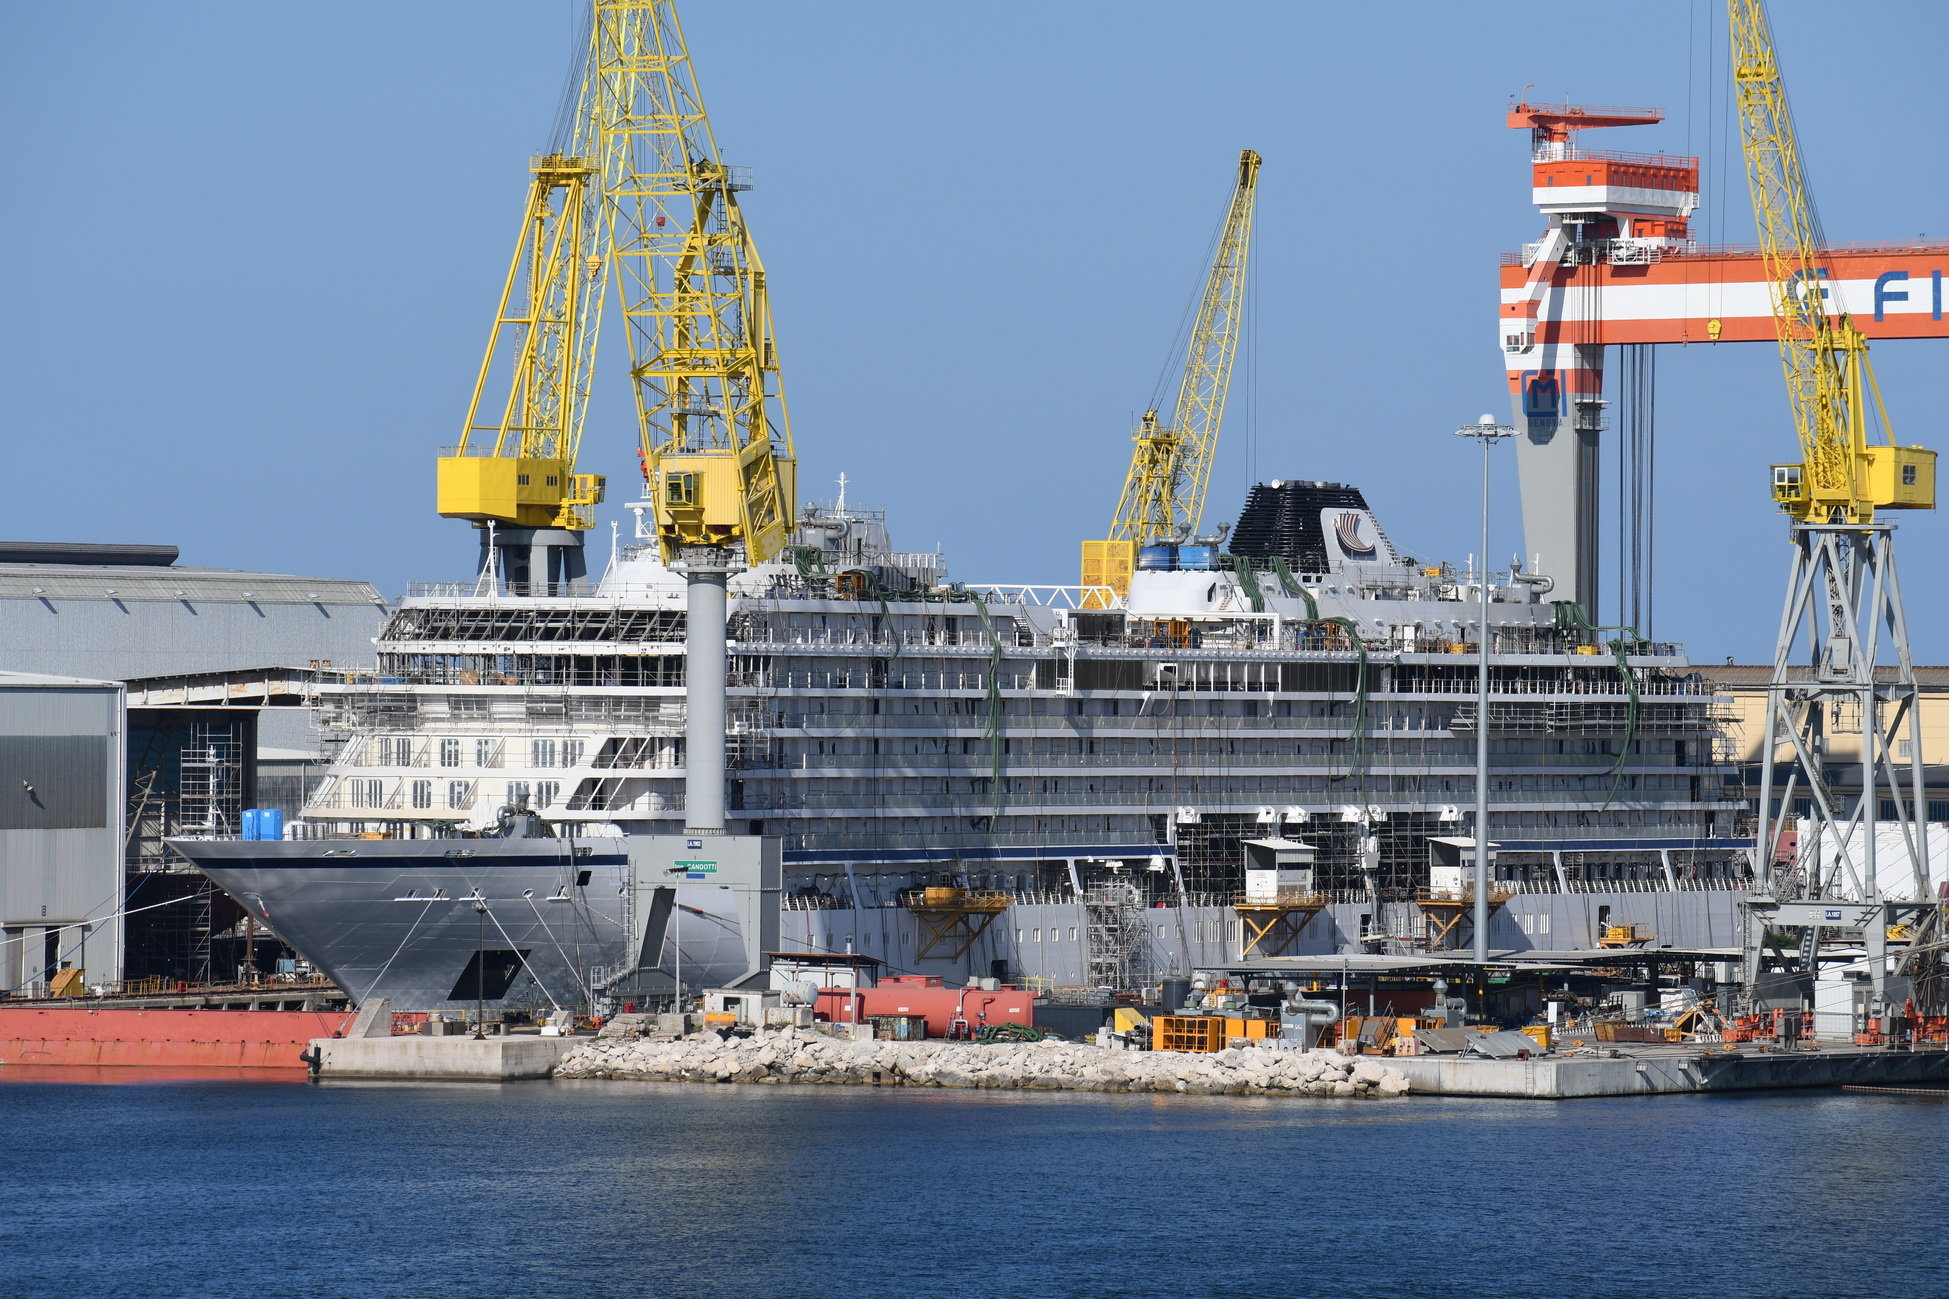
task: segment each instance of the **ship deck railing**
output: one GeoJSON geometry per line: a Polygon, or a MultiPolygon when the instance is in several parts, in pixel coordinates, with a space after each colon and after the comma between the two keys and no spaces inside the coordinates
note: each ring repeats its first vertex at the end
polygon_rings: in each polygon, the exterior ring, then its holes
{"type": "MultiPolygon", "coordinates": [[[[316,684],[333,695],[368,689],[378,698],[389,687],[438,686],[511,687],[568,694],[597,690],[682,690],[677,684],[654,680],[624,680],[620,675],[550,669],[539,672],[512,664],[508,670],[489,670],[443,663],[390,671],[319,672],[316,684]]],[[[739,672],[729,680],[733,688],[760,690],[890,690],[986,692],[991,669],[962,671],[881,669],[862,664],[859,668],[739,672]]],[[[1491,698],[1627,699],[1629,691],[1614,671],[1589,678],[1554,676],[1528,680],[1491,680],[1491,698]]],[[[1372,680],[1370,690],[1398,699],[1420,695],[1474,695],[1475,680],[1417,675],[1414,665],[1395,665],[1390,681],[1372,680]]],[[[1157,690],[1148,685],[1105,688],[1171,695],[1242,694],[1249,695],[1330,694],[1326,689],[1289,691],[1270,681],[1206,679],[1188,688],[1157,690]]],[[[1710,682],[1642,675],[1636,682],[1639,697],[1715,699],[1723,697],[1710,682]]],[[[1004,669],[1000,674],[1000,690],[1037,691],[1034,671],[1004,669]]],[[[1038,692],[1056,694],[1056,687],[1044,687],[1038,692]]],[[[1267,660],[1282,656],[1266,653],[1267,660]]]]}
{"type": "MultiPolygon", "coordinates": [[[[1753,878],[1747,874],[1716,876],[1678,874],[1669,880],[1661,876],[1630,879],[1499,880],[1491,887],[1496,891],[1506,891],[1514,895],[1551,895],[1574,894],[1742,891],[1751,887],[1753,878]]],[[[1729,845],[1726,851],[1736,851],[1729,845]]]]}
{"type": "MultiPolygon", "coordinates": [[[[1243,729],[1283,731],[1320,731],[1345,738],[1353,722],[1347,710],[1321,714],[1221,716],[1206,715],[1172,716],[1168,698],[1160,698],[1140,713],[1094,714],[1083,716],[1013,713],[1006,717],[1010,739],[1047,733],[1075,736],[1077,720],[1084,721],[1094,735],[1135,730],[1154,735],[1167,723],[1169,733],[1221,735],[1243,729]]],[[[958,730],[980,732],[988,726],[985,709],[954,713],[883,713],[809,712],[782,709],[741,714],[746,723],[760,728],[849,731],[857,730],[923,729],[932,734],[958,730]]],[[[1704,729],[1732,719],[1731,712],[1702,699],[1675,704],[1655,704],[1640,708],[1636,728],[1642,735],[1677,729],[1704,729]]],[[[1365,733],[1439,736],[1452,729],[1453,722],[1393,716],[1386,702],[1371,702],[1365,733]]],[[[1621,695],[1614,704],[1576,704],[1574,718],[1591,718],[1622,731],[1629,722],[1628,703],[1621,695]]],[[[1344,710],[1350,707],[1338,699],[1330,706],[1344,710]]],[[[1471,714],[1472,706],[1465,705],[1457,711],[1471,714]]],[[[1550,707],[1524,704],[1510,707],[1550,707]]],[[[1498,722],[1493,705],[1491,722],[1498,722]]]]}
{"type": "MultiPolygon", "coordinates": [[[[942,816],[977,816],[996,812],[988,793],[864,789],[834,793],[797,792],[773,798],[747,789],[739,811],[768,813],[801,811],[846,812],[858,817],[885,813],[907,815],[906,809],[931,810],[942,816]]],[[[1152,811],[1168,810],[1172,793],[1168,776],[1158,775],[1164,789],[1118,790],[1007,791],[999,814],[1020,814],[1050,807],[1140,808],[1152,811]]],[[[1592,809],[1609,789],[1608,780],[1601,787],[1587,790],[1506,790],[1495,793],[1498,811],[1547,810],[1571,806],[1592,809]]],[[[1673,812],[1738,807],[1739,800],[1707,797],[1691,798],[1687,790],[1669,790],[1667,798],[1620,796],[1609,801],[1611,810],[1660,810],[1673,812]]],[[[1255,795],[1255,790],[1182,789],[1182,794],[1208,807],[1219,797],[1243,804],[1255,795]]],[[[1328,807],[1311,798],[1314,813],[1323,820],[1339,821],[1338,805],[1328,807]]],[[[1459,785],[1455,791],[1442,791],[1438,796],[1466,802],[1472,790],[1459,785]]],[[[1277,798],[1290,801],[1290,792],[1279,792],[1277,798]]],[[[1424,810],[1426,805],[1418,802],[1412,810],[1424,810]]],[[[1009,779],[1035,779],[1017,775],[1009,779]]],[[[1646,791],[1622,791],[1628,795],[1646,791]]]]}
{"type": "MultiPolygon", "coordinates": [[[[1014,751],[1006,755],[1007,776],[1028,779],[1047,771],[1101,770],[1105,775],[1173,777],[1223,773],[1238,768],[1267,768],[1307,774],[1344,775],[1348,754],[1342,747],[1312,752],[1233,753],[1200,751],[1187,745],[1175,755],[1163,744],[1152,754],[1021,752],[1019,737],[1014,751]]],[[[797,754],[786,763],[755,756],[739,766],[740,771],[820,771],[835,775],[861,769],[892,777],[943,774],[961,778],[990,775],[990,758],[984,751],[961,754],[797,754]]],[[[1453,777],[1474,771],[1473,753],[1390,752],[1369,746],[1362,767],[1372,773],[1453,777]]],[[[1495,775],[1609,776],[1616,758],[1612,753],[1505,755],[1494,768],[1495,775]]],[[[1720,767],[1729,780],[1735,777],[1733,764],[1712,762],[1701,756],[1669,754],[1634,754],[1623,768],[1625,775],[1696,773],[1720,767]]],[[[1344,736],[1331,742],[1344,746],[1344,736]]]]}

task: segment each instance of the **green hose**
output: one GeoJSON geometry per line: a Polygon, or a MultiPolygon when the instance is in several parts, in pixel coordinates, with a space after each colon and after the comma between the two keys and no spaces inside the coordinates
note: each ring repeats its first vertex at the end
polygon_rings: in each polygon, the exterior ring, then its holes
{"type": "Polygon", "coordinates": [[[1319,616],[1317,603],[1311,592],[1297,581],[1284,557],[1275,555],[1270,561],[1271,569],[1278,578],[1286,595],[1302,599],[1307,607],[1307,616],[1309,621],[1319,621],[1319,616]]]}
{"type": "Polygon", "coordinates": [[[1248,598],[1252,613],[1263,613],[1266,608],[1266,601],[1253,570],[1253,562],[1248,556],[1226,555],[1224,560],[1236,577],[1241,589],[1248,598]]]}
{"type": "Polygon", "coordinates": [[[1358,661],[1354,699],[1354,715],[1348,738],[1350,745],[1350,759],[1344,778],[1356,778],[1365,761],[1365,735],[1367,720],[1369,662],[1366,644],[1354,620],[1344,616],[1322,620],[1326,623],[1343,626],[1357,652],[1358,661]]]}
{"type": "Polygon", "coordinates": [[[1000,689],[999,680],[1003,664],[1003,647],[986,603],[979,594],[969,592],[970,596],[989,640],[990,652],[987,679],[987,719],[985,733],[990,749],[992,809],[999,816],[1005,804],[1004,791],[1005,708],[1000,689]]]}
{"type": "Polygon", "coordinates": [[[1555,625],[1560,630],[1580,629],[1610,649],[1621,678],[1626,685],[1628,698],[1625,734],[1619,754],[1610,771],[1612,779],[1603,807],[1607,809],[1614,800],[1620,787],[1631,750],[1635,742],[1640,710],[1640,694],[1636,680],[1629,667],[1626,645],[1642,643],[1635,628],[1623,626],[1600,628],[1592,625],[1578,601],[1552,601],[1555,612],[1555,625]],[[1629,634],[1628,642],[1622,635],[1610,641],[1600,641],[1604,630],[1629,634]]]}

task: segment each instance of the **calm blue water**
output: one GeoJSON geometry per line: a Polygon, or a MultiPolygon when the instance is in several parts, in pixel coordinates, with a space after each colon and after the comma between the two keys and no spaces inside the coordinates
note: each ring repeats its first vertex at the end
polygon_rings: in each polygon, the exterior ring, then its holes
{"type": "Polygon", "coordinates": [[[1941,1296],[1949,1292],[1938,1244],[1949,1155],[1949,1102],[1814,1093],[1539,1103],[1421,1099],[1395,1103],[587,1083],[464,1086],[175,1083],[131,1086],[0,1086],[0,1293],[10,1297],[613,1296],[1415,1296],[1941,1296]]]}

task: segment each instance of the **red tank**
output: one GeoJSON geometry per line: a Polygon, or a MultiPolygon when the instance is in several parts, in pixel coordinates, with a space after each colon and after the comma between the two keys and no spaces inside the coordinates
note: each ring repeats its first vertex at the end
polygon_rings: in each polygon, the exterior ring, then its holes
{"type": "Polygon", "coordinates": [[[1034,992],[1006,985],[995,991],[945,986],[939,976],[914,975],[883,977],[877,984],[854,991],[842,988],[822,989],[816,1007],[819,1018],[835,1023],[864,1022],[877,1015],[925,1015],[929,1037],[948,1037],[958,1031],[956,1020],[962,1021],[969,1036],[983,1027],[1014,1023],[1026,1026],[1033,1025],[1034,992]]]}

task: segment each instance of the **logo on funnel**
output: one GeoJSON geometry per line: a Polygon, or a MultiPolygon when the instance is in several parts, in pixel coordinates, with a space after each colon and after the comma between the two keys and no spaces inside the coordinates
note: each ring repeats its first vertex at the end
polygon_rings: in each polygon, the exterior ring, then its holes
{"type": "Polygon", "coordinates": [[[1343,552],[1350,556],[1372,556],[1375,552],[1375,542],[1361,538],[1361,526],[1364,516],[1357,512],[1347,511],[1339,514],[1335,524],[1336,537],[1343,552]]]}

